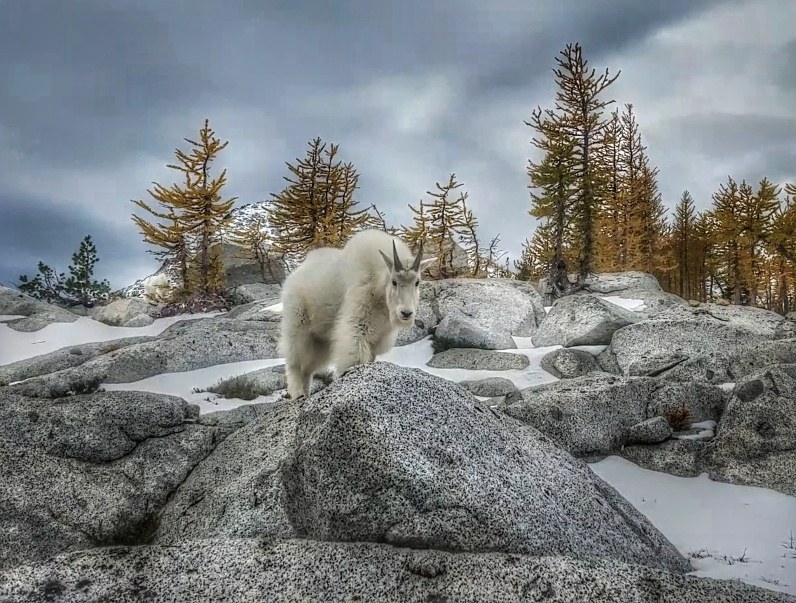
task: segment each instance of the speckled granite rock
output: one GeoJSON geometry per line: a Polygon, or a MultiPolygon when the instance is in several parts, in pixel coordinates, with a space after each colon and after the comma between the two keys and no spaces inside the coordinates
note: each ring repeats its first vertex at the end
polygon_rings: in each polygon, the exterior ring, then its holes
{"type": "Polygon", "coordinates": [[[612,335],[618,329],[636,322],[641,319],[632,312],[598,297],[587,295],[571,295],[556,300],[545,318],[533,336],[534,346],[541,347],[560,345],[567,347],[582,345],[606,345],[610,343],[612,335]]]}
{"type": "Polygon", "coordinates": [[[493,370],[497,371],[508,370],[522,370],[530,365],[528,357],[521,354],[488,350],[482,350],[471,348],[452,348],[433,355],[431,359],[427,362],[427,366],[434,368],[452,368],[474,370],[493,370]]]}
{"type": "Polygon", "coordinates": [[[514,603],[518,601],[548,601],[552,603],[648,603],[681,603],[688,600],[703,603],[792,603],[796,598],[735,582],[683,576],[653,569],[607,561],[584,562],[565,557],[537,557],[497,553],[456,553],[414,550],[370,543],[335,543],[298,540],[263,542],[258,540],[218,538],[169,546],[115,547],[60,556],[41,565],[20,567],[0,574],[0,602],[31,603],[47,600],[65,603],[164,601],[245,601],[264,598],[275,603],[287,602],[326,603],[330,601],[353,601],[395,603],[483,603],[514,603]]]}
{"type": "Polygon", "coordinates": [[[625,441],[630,444],[652,444],[659,443],[669,438],[672,434],[672,428],[664,417],[658,416],[643,421],[629,428],[625,437],[625,441]]]}
{"type": "Polygon", "coordinates": [[[152,530],[155,517],[175,489],[215,445],[218,433],[215,427],[194,424],[198,409],[178,398],[140,392],[111,392],[73,397],[58,403],[9,395],[0,390],[0,567],[41,560],[60,552],[109,544],[131,544],[143,541],[152,530]]]}
{"type": "Polygon", "coordinates": [[[574,455],[605,454],[617,450],[625,443],[628,430],[638,423],[683,404],[687,406],[699,420],[716,419],[723,408],[724,395],[718,387],[686,383],[664,382],[648,377],[624,378],[603,373],[594,373],[583,377],[553,382],[521,390],[522,400],[505,405],[506,413],[540,430],[574,455]]]}
{"type": "Polygon", "coordinates": [[[123,347],[98,356],[80,365],[37,377],[9,387],[15,393],[36,397],[55,398],[67,395],[73,391],[86,389],[87,384],[134,382],[157,374],[191,370],[229,362],[277,357],[278,327],[267,328],[263,323],[239,321],[222,318],[183,320],[171,326],[155,339],[123,347]]]}
{"type": "Polygon", "coordinates": [[[437,326],[434,335],[435,349],[440,350],[452,348],[474,348],[492,350],[513,349],[517,347],[509,332],[503,329],[496,330],[483,327],[474,319],[456,309],[443,318],[437,326]]]}
{"type": "Polygon", "coordinates": [[[565,554],[581,559],[609,558],[679,571],[687,570],[688,564],[649,522],[584,464],[558,448],[537,431],[478,403],[467,391],[455,384],[414,369],[379,362],[354,368],[316,395],[281,405],[229,436],[188,478],[164,511],[156,537],[159,544],[211,537],[301,537],[318,540],[386,542],[393,545],[461,551],[501,551],[536,554],[565,554]]]}
{"type": "Polygon", "coordinates": [[[594,372],[601,371],[596,359],[592,354],[583,350],[571,349],[564,348],[552,351],[542,357],[539,366],[556,377],[566,379],[578,377],[594,372]]]}

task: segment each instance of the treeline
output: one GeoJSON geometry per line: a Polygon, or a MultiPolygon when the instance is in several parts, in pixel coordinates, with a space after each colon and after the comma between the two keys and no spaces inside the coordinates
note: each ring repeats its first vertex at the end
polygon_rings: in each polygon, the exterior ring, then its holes
{"type": "Polygon", "coordinates": [[[579,44],[570,44],[557,56],[554,71],[557,91],[553,108],[534,110],[528,124],[534,131],[533,144],[541,158],[528,164],[532,204],[531,215],[541,221],[531,237],[525,241],[521,258],[515,264],[518,278],[532,280],[545,279],[548,301],[579,290],[590,273],[637,270],[654,274],[665,289],[686,298],[704,301],[722,298],[737,304],[753,304],[781,312],[791,311],[796,300],[796,218],[795,185],[776,186],[765,178],[755,186],[729,178],[712,196],[712,207],[698,213],[692,196],[685,190],[669,220],[658,187],[658,169],[652,165],[631,103],[609,112],[615,101],[606,92],[619,76],[590,69],[579,44]]]}
{"type": "Polygon", "coordinates": [[[309,142],[305,156],[286,163],[288,175],[284,176],[285,186],[280,192],[270,194],[265,215],[239,228],[232,228],[234,198],[225,198],[226,170],[212,178],[212,164],[229,143],[218,140],[207,119],[196,140],[184,139],[192,146],[189,151],[176,150],[176,163],[168,166],[181,173],[181,181],[168,187],[156,183],[149,191],[150,201],[134,200],[134,204],[149,215],[133,214],[133,220],[138,226],[146,242],[154,246],[158,258],[171,260],[179,269],[181,288],[174,292],[175,298],[185,298],[196,294],[219,295],[224,291],[224,269],[221,252],[223,243],[228,242],[240,246],[240,254],[258,263],[265,277],[276,257],[289,269],[297,266],[310,250],[321,247],[342,247],[353,234],[364,229],[377,228],[400,236],[417,249],[422,239],[426,255],[437,257],[437,263],[429,268],[429,276],[438,278],[456,276],[484,277],[510,274],[508,260],[499,246],[499,236],[493,237],[487,245],[481,242],[477,220],[468,204],[468,196],[454,174],[450,174],[446,183],[439,184],[414,206],[410,204],[411,224],[398,227],[388,225],[385,215],[375,204],[366,205],[359,203],[359,173],[352,163],[341,158],[339,146],[317,138],[309,142]]]}
{"type": "MultiPolygon", "coordinates": [[[[259,264],[264,281],[274,277],[274,265],[280,262],[290,271],[313,249],[326,246],[341,247],[355,232],[376,227],[404,238],[416,250],[422,239],[426,256],[438,258],[427,274],[430,278],[469,277],[502,277],[545,282],[547,302],[580,290],[592,273],[637,270],[654,274],[665,289],[687,298],[703,300],[725,299],[737,304],[754,304],[785,313],[796,307],[796,184],[779,186],[765,179],[754,185],[729,179],[713,194],[712,205],[700,213],[686,190],[669,218],[658,185],[658,168],[652,165],[632,103],[617,107],[607,93],[620,74],[590,68],[579,44],[568,44],[554,60],[556,95],[551,108],[536,107],[526,125],[533,130],[532,145],[537,155],[527,163],[532,216],[538,225],[523,245],[521,257],[510,266],[498,236],[483,240],[469,196],[454,172],[435,184],[416,204],[408,204],[404,222],[393,226],[375,204],[361,201],[358,170],[342,156],[339,145],[316,138],[308,143],[304,156],[287,163],[283,188],[267,196],[265,214],[241,227],[233,227],[234,198],[225,196],[226,169],[217,174],[213,164],[229,143],[220,141],[206,119],[197,139],[185,139],[189,149],[175,151],[176,161],[168,166],[179,174],[176,182],[168,187],[157,183],[147,191],[150,199],[132,201],[140,211],[131,216],[155,254],[178,268],[180,286],[172,295],[181,300],[198,294],[217,296],[225,293],[224,243],[234,243],[241,255],[259,264]]],[[[91,280],[92,262],[79,278],[70,282],[42,263],[37,278],[21,277],[20,288],[44,297],[67,297],[71,300],[108,297],[107,285],[91,280]],[[75,286],[90,293],[75,293],[75,286]]],[[[96,250],[87,248],[82,254],[96,262],[96,250]]]]}

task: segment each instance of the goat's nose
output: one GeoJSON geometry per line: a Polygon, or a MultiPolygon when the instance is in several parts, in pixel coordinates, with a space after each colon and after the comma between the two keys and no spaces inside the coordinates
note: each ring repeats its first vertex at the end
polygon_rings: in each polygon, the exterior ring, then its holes
{"type": "Polygon", "coordinates": [[[402,318],[407,319],[408,319],[412,316],[413,312],[412,311],[402,310],[401,313],[402,318]]]}

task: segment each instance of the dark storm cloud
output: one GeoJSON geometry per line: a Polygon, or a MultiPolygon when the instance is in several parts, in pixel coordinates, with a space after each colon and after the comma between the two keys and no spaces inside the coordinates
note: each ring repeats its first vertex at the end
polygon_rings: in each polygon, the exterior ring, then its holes
{"type": "Polygon", "coordinates": [[[515,258],[521,242],[532,231],[525,171],[532,133],[523,123],[535,105],[550,105],[553,59],[568,41],[581,41],[591,66],[624,72],[615,86],[617,101],[634,101],[654,161],[661,165],[661,187],[670,202],[686,187],[706,198],[725,172],[788,176],[793,151],[784,140],[794,114],[796,41],[782,37],[792,11],[777,0],[636,1],[414,0],[387,3],[370,0],[271,0],[267,2],[192,0],[0,0],[0,202],[0,280],[15,279],[20,270],[32,270],[38,258],[65,264],[84,233],[93,234],[114,286],[124,286],[153,263],[129,219],[131,198],[142,198],[153,180],[168,184],[174,176],[165,166],[184,137],[194,137],[205,116],[229,146],[218,164],[228,168],[228,193],[245,202],[261,200],[284,186],[285,162],[304,155],[307,141],[317,136],[340,144],[345,159],[353,161],[361,174],[361,202],[378,204],[396,224],[411,220],[406,207],[454,170],[466,186],[487,238],[498,231],[515,258]]]}
{"type": "Polygon", "coordinates": [[[140,255],[136,238],[123,229],[112,229],[86,215],[77,214],[67,206],[59,206],[45,200],[18,197],[11,199],[0,195],[0,205],[2,212],[0,223],[0,240],[3,252],[0,256],[0,285],[16,284],[19,274],[35,275],[38,262],[42,261],[60,272],[66,272],[72,255],[78,248],[81,240],[85,235],[90,234],[98,250],[100,261],[95,268],[95,275],[99,278],[108,278],[113,283],[131,282],[154,264],[151,259],[140,255]]]}

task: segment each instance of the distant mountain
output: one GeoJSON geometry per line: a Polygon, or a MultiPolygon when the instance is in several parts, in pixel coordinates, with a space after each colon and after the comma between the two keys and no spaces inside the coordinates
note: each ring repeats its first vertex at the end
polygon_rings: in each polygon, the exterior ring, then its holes
{"type": "MultiPolygon", "coordinates": [[[[268,219],[268,202],[264,201],[242,205],[231,210],[232,222],[222,233],[222,238],[225,243],[225,247],[234,247],[227,239],[227,233],[237,230],[245,229],[259,218],[265,220],[266,226],[268,219]]],[[[121,297],[139,297],[143,295],[144,289],[144,282],[151,277],[162,274],[166,275],[172,287],[180,287],[181,281],[178,266],[170,260],[166,260],[157,271],[116,292],[121,297]]]]}

